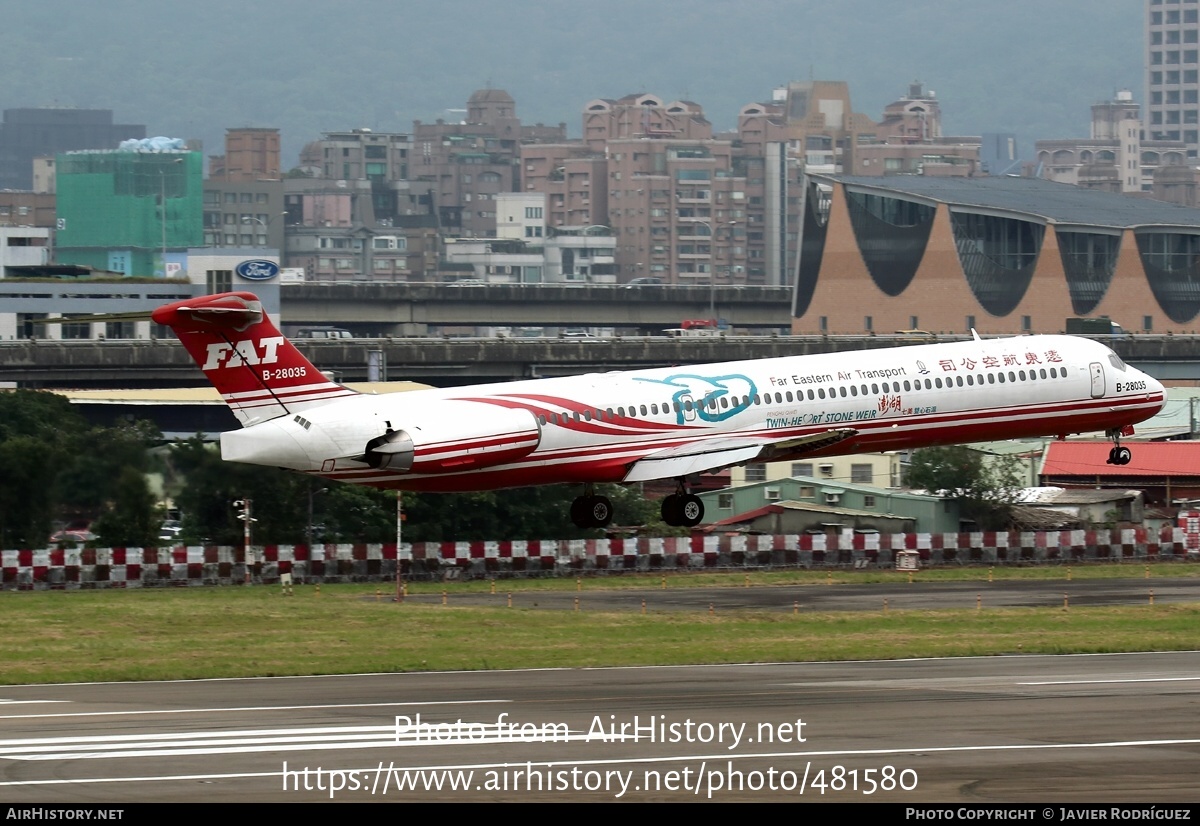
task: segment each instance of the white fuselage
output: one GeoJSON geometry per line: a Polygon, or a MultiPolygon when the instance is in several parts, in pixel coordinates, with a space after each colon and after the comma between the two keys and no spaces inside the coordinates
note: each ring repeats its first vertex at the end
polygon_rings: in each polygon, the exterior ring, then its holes
{"type": "Polygon", "coordinates": [[[621,482],[641,459],[710,441],[715,447],[760,444],[772,459],[906,448],[1004,438],[1113,430],[1147,419],[1163,406],[1163,388],[1155,379],[1122,363],[1107,347],[1089,340],[1065,336],[1027,336],[832,354],[688,366],[346,398],[222,435],[223,458],[290,468],[355,483],[415,490],[479,490],[558,482],[621,482]],[[400,432],[411,445],[401,466],[373,467],[363,458],[369,442],[400,432]],[[832,446],[792,448],[806,436],[846,430],[832,446]]]}

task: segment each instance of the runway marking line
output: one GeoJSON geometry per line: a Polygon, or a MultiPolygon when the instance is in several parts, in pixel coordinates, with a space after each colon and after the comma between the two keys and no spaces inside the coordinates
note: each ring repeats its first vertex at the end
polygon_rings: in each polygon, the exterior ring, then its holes
{"type": "Polygon", "coordinates": [[[209,708],[113,711],[95,712],[71,712],[55,714],[0,715],[0,720],[30,719],[39,718],[64,718],[197,713],[283,711],[341,708],[361,708],[460,705],[509,703],[514,701],[501,699],[401,702],[274,706],[219,707],[209,708]]]}
{"type": "Polygon", "coordinates": [[[1023,682],[1016,684],[1029,686],[1070,685],[1112,684],[1135,683],[1174,682],[1185,682],[1200,681],[1200,676],[1193,677],[1171,677],[1149,678],[1132,678],[1110,679],[1045,681],[1023,682]]]}
{"type": "MultiPolygon", "coordinates": [[[[371,672],[350,674],[298,675],[282,675],[270,677],[241,677],[199,678],[155,681],[156,684],[165,685],[210,682],[357,678],[368,677],[437,677],[449,675],[475,676],[494,675],[498,673],[529,673],[575,671],[585,672],[626,670],[736,668],[751,667],[807,666],[976,660],[1002,660],[1046,658],[1080,658],[1193,654],[1200,653],[1197,649],[1172,651],[1092,652],[1064,654],[995,654],[954,657],[934,656],[887,659],[832,660],[797,662],[793,661],[697,664],[516,668],[491,671],[467,670],[397,672],[371,672]]],[[[27,687],[74,687],[96,685],[145,685],[144,681],[126,680],[122,681],[100,681],[69,683],[26,684],[27,687]]]]}
{"type": "MultiPolygon", "coordinates": [[[[506,743],[529,744],[529,739],[520,733],[501,733],[495,723],[477,723],[480,734],[467,741],[430,742],[418,731],[404,738],[397,737],[395,725],[178,732],[161,734],[98,735],[92,736],[36,738],[0,741],[0,757],[12,760],[37,761],[65,759],[107,759],[152,756],[182,756],[308,750],[352,749],[419,746],[488,745],[506,743]]],[[[554,742],[588,742],[589,734],[580,730],[554,742]]]]}
{"type": "MultiPolygon", "coordinates": [[[[859,757],[945,753],[989,752],[1030,750],[1034,751],[1071,749],[1195,745],[1200,744],[1200,739],[1186,739],[1108,741],[1085,743],[984,745],[921,748],[861,749],[739,754],[684,755],[655,757],[583,760],[532,761],[474,764],[457,764],[393,767],[401,771],[483,770],[509,768],[515,765],[528,765],[540,767],[626,765],[692,762],[711,760],[742,760],[751,759],[859,757]]],[[[0,781],[0,787],[72,785],[164,781],[226,780],[284,776],[282,771],[262,772],[69,779],[60,778],[24,781],[0,781]]],[[[372,773],[374,767],[342,770],[372,773]]]]}

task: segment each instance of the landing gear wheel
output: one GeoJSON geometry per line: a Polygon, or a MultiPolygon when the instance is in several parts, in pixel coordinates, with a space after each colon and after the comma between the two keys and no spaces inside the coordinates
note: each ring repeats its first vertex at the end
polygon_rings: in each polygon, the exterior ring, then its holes
{"type": "Polygon", "coordinates": [[[702,520],[704,515],[704,507],[702,502],[696,495],[689,494],[680,497],[680,505],[679,509],[680,519],[680,524],[686,527],[692,527],[699,524],[702,520]]]}
{"type": "Polygon", "coordinates": [[[662,500],[661,511],[662,519],[667,525],[679,527],[693,527],[702,521],[704,514],[703,504],[697,496],[690,494],[672,494],[662,500]]]}
{"type": "Polygon", "coordinates": [[[1120,442],[1122,436],[1133,434],[1133,427],[1126,427],[1107,430],[1106,435],[1112,439],[1114,445],[1110,450],[1107,463],[1111,465],[1127,465],[1131,462],[1132,456],[1130,449],[1126,447],[1122,447],[1120,442]]]}
{"type": "Polygon", "coordinates": [[[612,522],[613,514],[613,508],[610,500],[603,496],[585,495],[574,499],[570,507],[570,517],[573,523],[580,528],[588,528],[605,527],[612,522]]]}
{"type": "Polygon", "coordinates": [[[1129,448],[1120,446],[1114,446],[1110,451],[1107,463],[1113,465],[1118,465],[1120,466],[1127,465],[1131,462],[1132,456],[1129,448]]]}

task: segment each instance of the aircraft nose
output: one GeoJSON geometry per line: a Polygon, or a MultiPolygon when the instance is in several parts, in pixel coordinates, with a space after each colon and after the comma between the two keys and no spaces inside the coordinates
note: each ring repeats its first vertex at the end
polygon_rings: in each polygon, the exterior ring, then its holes
{"type": "Polygon", "coordinates": [[[1151,389],[1151,392],[1157,394],[1161,394],[1165,405],[1166,394],[1164,385],[1156,379],[1152,377],[1148,377],[1148,385],[1151,389]]]}
{"type": "Polygon", "coordinates": [[[1147,395],[1151,397],[1158,397],[1160,400],[1160,411],[1164,405],[1165,407],[1166,397],[1165,389],[1162,383],[1153,377],[1141,371],[1139,371],[1145,379],[1146,383],[1147,395]]]}

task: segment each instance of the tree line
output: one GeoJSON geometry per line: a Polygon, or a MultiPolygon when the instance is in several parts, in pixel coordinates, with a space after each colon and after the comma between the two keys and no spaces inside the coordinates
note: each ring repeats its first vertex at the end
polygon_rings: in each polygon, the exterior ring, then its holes
{"type": "MultiPolygon", "coordinates": [[[[56,524],[87,523],[99,546],[151,546],[157,544],[165,512],[159,494],[150,488],[149,474],[162,475],[164,492],[181,514],[181,532],[175,541],[191,544],[239,545],[243,540],[243,527],[235,501],[252,500],[252,542],[259,545],[316,542],[389,542],[396,537],[396,494],[272,468],[223,461],[215,444],[200,435],[168,446],[154,424],[130,420],[113,426],[90,425],[60,394],[15,389],[0,396],[0,549],[45,547],[56,524]]],[[[578,529],[567,516],[577,489],[564,485],[462,494],[404,493],[404,541],[455,541],[590,537],[602,535],[595,529],[578,529]]],[[[948,494],[960,501],[961,515],[986,530],[1010,525],[1020,485],[1012,461],[983,462],[981,453],[960,446],[916,451],[907,484],[948,494]]],[[[621,525],[639,526],[657,536],[680,532],[662,524],[657,503],[646,499],[637,488],[611,485],[596,488],[612,500],[621,525]]]]}
{"type": "Polygon", "coordinates": [[[147,422],[131,422],[112,427],[90,426],[63,396],[45,392],[18,390],[0,393],[0,542],[2,548],[45,547],[55,522],[87,521],[100,536],[133,544],[155,541],[161,520],[155,495],[150,489],[146,475],[154,469],[154,457],[149,450],[161,437],[156,428],[147,422]]]}
{"type": "MultiPolygon", "coordinates": [[[[253,544],[324,542],[386,542],[396,540],[396,493],[349,485],[271,468],[222,461],[217,446],[199,434],[183,442],[168,445],[156,427],[147,421],[126,421],[113,426],[90,425],[63,396],[43,391],[11,390],[0,395],[0,548],[45,548],[57,524],[88,524],[98,546],[154,546],[167,513],[148,480],[151,475],[161,475],[164,491],[181,515],[181,532],[176,543],[241,545],[244,530],[235,501],[251,499],[253,544]]],[[[467,494],[403,493],[404,541],[588,537],[599,532],[574,528],[567,515],[576,491],[565,485],[467,494]]],[[[622,524],[650,526],[661,534],[672,531],[659,521],[658,506],[632,488],[601,486],[616,506],[622,524]]]]}
{"type": "MultiPolygon", "coordinates": [[[[396,493],[322,479],[277,469],[222,461],[217,450],[198,437],[172,447],[170,457],[177,471],[186,481],[175,499],[183,515],[181,541],[191,544],[237,545],[243,541],[243,526],[233,502],[248,497],[252,502],[252,543],[305,544],[311,526],[314,542],[388,542],[396,539],[396,493]]],[[[578,491],[562,485],[470,493],[403,493],[403,541],[451,541],[589,537],[601,535],[597,530],[576,528],[568,517],[570,505],[578,491]]],[[[621,524],[650,526],[659,536],[673,531],[661,523],[657,502],[646,500],[637,489],[614,485],[597,487],[612,500],[621,524]]]]}

